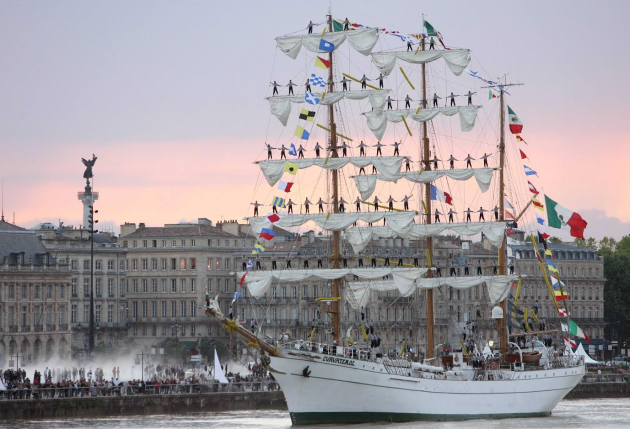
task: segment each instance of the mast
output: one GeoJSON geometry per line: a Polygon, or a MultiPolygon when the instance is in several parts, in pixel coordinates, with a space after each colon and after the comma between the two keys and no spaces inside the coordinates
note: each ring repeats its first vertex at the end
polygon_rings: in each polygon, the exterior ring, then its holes
{"type": "MultiPolygon", "coordinates": [[[[427,341],[426,358],[432,358],[434,349],[434,320],[433,289],[427,289],[426,294],[427,316],[427,341]]],[[[423,130],[423,166],[425,170],[431,170],[429,141],[427,127],[427,122],[422,122],[423,130]]],[[[425,184],[425,195],[424,195],[426,223],[431,225],[431,194],[430,189],[431,183],[425,184]]],[[[422,73],[422,98],[421,103],[425,103],[427,99],[426,88],[426,64],[422,63],[421,67],[422,73]]],[[[433,250],[433,239],[429,236],[426,240],[427,256],[428,265],[430,268],[433,264],[432,258],[433,250]]],[[[421,43],[422,50],[425,51],[426,47],[424,38],[422,38],[421,43]]],[[[425,277],[431,278],[433,273],[430,269],[425,277]]],[[[424,13],[423,15],[423,29],[424,27],[424,13]]]]}
{"type": "MultiPolygon", "coordinates": [[[[504,97],[504,92],[502,88],[500,91],[500,137],[499,150],[500,154],[499,185],[499,221],[504,221],[504,212],[505,190],[504,177],[505,155],[505,120],[504,97]]],[[[507,331],[507,298],[501,302],[501,308],[503,312],[503,317],[500,321],[500,344],[501,360],[507,351],[508,334],[507,331]]],[[[498,275],[506,275],[506,235],[504,235],[502,241],[501,247],[499,251],[499,260],[498,275]]]]}
{"type": "MultiPolygon", "coordinates": [[[[329,113],[330,143],[331,157],[335,158],[338,157],[337,150],[337,142],[336,127],[333,104],[329,104],[329,113]]],[[[327,311],[333,314],[333,338],[340,346],[339,339],[340,326],[339,315],[339,311],[340,305],[339,300],[334,300],[331,304],[332,308],[327,311]]],[[[333,231],[332,237],[333,239],[333,268],[336,269],[340,266],[340,231],[333,231]]],[[[338,213],[338,202],[339,196],[338,187],[338,172],[335,168],[332,172],[333,202],[333,213],[338,213]]],[[[333,53],[329,52],[329,59],[330,65],[329,70],[328,93],[334,92],[333,71],[333,53]]],[[[340,297],[340,279],[333,279],[332,297],[340,297]]],[[[328,29],[332,34],[333,30],[332,14],[327,15],[328,21],[328,29]]]]}

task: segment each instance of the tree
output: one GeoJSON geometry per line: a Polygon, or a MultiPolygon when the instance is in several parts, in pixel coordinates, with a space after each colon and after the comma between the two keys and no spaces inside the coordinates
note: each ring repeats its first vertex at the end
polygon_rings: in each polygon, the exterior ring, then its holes
{"type": "Polygon", "coordinates": [[[558,237],[552,236],[547,240],[551,243],[562,243],[562,239],[561,239],[558,237]]]}
{"type": "Polygon", "coordinates": [[[616,252],[612,253],[604,259],[604,274],[606,278],[606,282],[604,292],[604,307],[606,320],[610,324],[606,327],[607,337],[613,329],[618,333],[620,341],[630,341],[630,254],[621,253],[618,248],[616,252]]]}

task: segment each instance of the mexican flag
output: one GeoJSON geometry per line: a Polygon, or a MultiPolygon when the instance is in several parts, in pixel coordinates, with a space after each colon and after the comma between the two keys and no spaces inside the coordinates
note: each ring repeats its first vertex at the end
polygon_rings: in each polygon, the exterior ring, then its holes
{"type": "Polygon", "coordinates": [[[588,223],[576,212],[574,212],[563,207],[549,197],[545,195],[545,199],[547,208],[548,225],[553,228],[562,229],[570,231],[570,236],[578,238],[584,238],[583,233],[588,223]]]}
{"type": "Polygon", "coordinates": [[[426,28],[427,34],[428,37],[435,36],[437,36],[437,33],[433,26],[430,24],[425,20],[424,23],[424,27],[426,28]]]}
{"type": "Polygon", "coordinates": [[[518,134],[522,132],[523,127],[523,123],[513,110],[508,106],[509,124],[509,128],[512,134],[518,134]]]}
{"type": "MultiPolygon", "coordinates": [[[[589,343],[591,343],[590,339],[573,320],[569,320],[569,333],[575,337],[584,339],[589,343]]],[[[567,330],[567,325],[563,323],[561,323],[562,327],[562,329],[565,333],[567,330]]]]}

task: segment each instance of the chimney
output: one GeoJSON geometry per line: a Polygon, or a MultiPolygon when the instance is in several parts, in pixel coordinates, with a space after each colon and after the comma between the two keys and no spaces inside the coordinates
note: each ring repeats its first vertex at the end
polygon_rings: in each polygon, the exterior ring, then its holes
{"type": "MultiPolygon", "coordinates": [[[[125,224],[120,226],[120,237],[124,237],[136,231],[136,225],[135,223],[131,223],[125,222],[125,224]]],[[[145,224],[140,224],[143,225],[145,224]]]]}
{"type": "Polygon", "coordinates": [[[138,229],[144,229],[145,227],[145,223],[139,223],[138,229]]]}
{"type": "Polygon", "coordinates": [[[239,234],[239,223],[235,222],[226,221],[221,223],[221,227],[222,231],[229,233],[233,235],[238,236],[239,234]]]}

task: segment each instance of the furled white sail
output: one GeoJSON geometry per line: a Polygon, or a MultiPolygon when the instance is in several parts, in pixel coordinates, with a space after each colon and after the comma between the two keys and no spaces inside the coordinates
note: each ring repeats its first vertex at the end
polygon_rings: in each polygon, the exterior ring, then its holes
{"type": "MultiPolygon", "coordinates": [[[[352,100],[359,100],[369,98],[370,103],[375,111],[382,111],[385,106],[387,95],[390,90],[387,89],[383,90],[368,90],[345,91],[329,93],[312,93],[316,98],[320,99],[320,105],[330,105],[336,103],[345,98],[352,100]]],[[[305,94],[298,94],[294,95],[287,95],[268,97],[267,99],[270,105],[271,113],[278,118],[281,123],[286,126],[289,117],[291,112],[292,103],[305,103],[305,94]]]]}
{"type": "MultiPolygon", "coordinates": [[[[335,158],[316,158],[292,159],[287,161],[297,165],[299,169],[304,169],[312,166],[316,166],[330,170],[336,170],[345,166],[349,163],[359,168],[374,165],[383,177],[392,180],[399,178],[403,157],[339,157],[335,158]]],[[[268,183],[273,186],[280,180],[284,172],[285,164],[287,160],[268,160],[259,162],[260,167],[268,183]]]]}
{"type": "Polygon", "coordinates": [[[395,182],[400,179],[406,179],[412,182],[419,183],[430,183],[444,176],[460,181],[469,179],[474,176],[481,191],[486,192],[489,188],[491,182],[494,169],[490,168],[482,169],[441,170],[400,172],[392,178],[390,174],[386,176],[381,174],[373,175],[365,175],[353,176],[354,180],[363,200],[367,200],[373,193],[375,189],[377,180],[393,181],[395,182]]]}
{"type": "Polygon", "coordinates": [[[405,293],[390,280],[349,282],[345,288],[347,300],[354,309],[367,306],[369,299],[370,291],[378,291],[399,290],[403,297],[411,295],[416,288],[425,289],[432,289],[445,285],[459,289],[465,289],[485,283],[488,291],[488,295],[492,304],[496,304],[506,298],[513,282],[518,280],[518,275],[507,275],[503,276],[481,276],[459,277],[446,277],[418,278],[411,287],[407,289],[405,293]]]}
{"type": "Polygon", "coordinates": [[[278,48],[289,57],[295,59],[299,53],[302,46],[313,53],[327,53],[327,51],[320,49],[320,43],[322,39],[334,45],[335,50],[339,48],[347,38],[352,48],[364,55],[369,55],[378,40],[378,32],[376,28],[360,29],[320,34],[307,34],[292,36],[284,36],[276,38],[278,48]]]}
{"type": "Polygon", "coordinates": [[[459,113],[460,127],[463,132],[471,131],[474,127],[476,120],[479,106],[466,106],[444,107],[422,109],[416,114],[416,109],[398,110],[376,110],[364,113],[366,117],[368,126],[378,139],[382,139],[387,127],[387,122],[392,122],[397,123],[402,121],[404,116],[407,120],[411,119],[418,122],[425,122],[434,118],[439,114],[451,116],[459,113]]]}
{"type": "Polygon", "coordinates": [[[392,268],[384,267],[382,268],[331,269],[292,270],[254,271],[237,273],[241,278],[245,275],[243,281],[246,283],[251,296],[258,298],[264,295],[268,290],[273,280],[292,282],[301,281],[313,277],[328,280],[339,279],[349,275],[353,275],[363,279],[381,279],[386,276],[392,275],[391,285],[402,293],[408,293],[409,288],[413,288],[414,282],[427,272],[428,268],[392,268]]]}
{"type": "Polygon", "coordinates": [[[332,231],[340,231],[346,229],[355,222],[360,220],[366,222],[377,222],[384,218],[386,219],[388,225],[395,231],[405,231],[408,227],[412,223],[417,212],[386,212],[382,212],[342,213],[318,214],[310,214],[280,215],[279,221],[272,223],[266,216],[252,217],[248,218],[253,233],[259,234],[263,228],[272,228],[272,224],[282,228],[294,227],[302,225],[310,221],[315,222],[320,228],[332,231]]]}
{"type": "Polygon", "coordinates": [[[480,233],[484,233],[485,237],[495,246],[500,246],[503,239],[506,227],[506,222],[485,222],[483,223],[447,223],[425,224],[410,224],[404,231],[394,232],[390,226],[380,226],[368,228],[362,227],[349,228],[345,230],[345,235],[348,241],[352,246],[354,251],[358,253],[364,249],[372,239],[399,237],[409,239],[421,239],[426,237],[438,235],[445,231],[452,231],[458,234],[466,236],[474,235],[480,233]]]}
{"type": "Polygon", "coordinates": [[[435,50],[396,52],[376,52],[372,53],[372,60],[381,73],[385,75],[389,75],[393,69],[397,59],[414,64],[420,64],[427,63],[438,60],[440,58],[444,58],[449,68],[455,75],[459,76],[466,68],[470,61],[470,50],[466,49],[454,49],[450,50],[435,50]]]}

